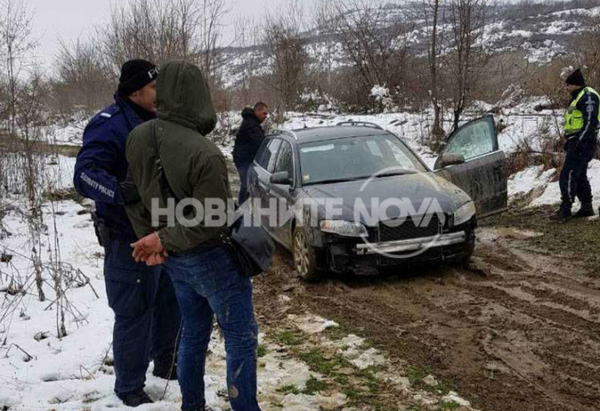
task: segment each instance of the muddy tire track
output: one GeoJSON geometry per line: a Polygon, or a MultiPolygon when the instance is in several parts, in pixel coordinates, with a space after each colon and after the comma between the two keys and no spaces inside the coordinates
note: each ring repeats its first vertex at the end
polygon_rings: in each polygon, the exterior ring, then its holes
{"type": "Polygon", "coordinates": [[[562,256],[547,252],[539,246],[539,238],[517,230],[486,228],[481,230],[472,265],[468,269],[452,267],[419,269],[409,272],[391,272],[384,276],[366,278],[341,276],[316,285],[304,285],[296,278],[286,253],[282,252],[270,274],[256,280],[258,311],[267,323],[277,295],[284,294],[291,298],[291,310],[301,313],[306,309],[340,323],[349,330],[369,339],[374,346],[414,366],[432,370],[481,410],[554,410],[593,411],[600,407],[600,281],[562,256]]]}

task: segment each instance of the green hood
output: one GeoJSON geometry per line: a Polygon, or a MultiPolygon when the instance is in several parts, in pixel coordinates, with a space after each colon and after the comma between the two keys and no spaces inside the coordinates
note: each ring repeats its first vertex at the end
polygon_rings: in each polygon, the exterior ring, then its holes
{"type": "Polygon", "coordinates": [[[172,61],[165,64],[160,70],[157,81],[157,115],[160,119],[176,123],[195,130],[204,135],[209,134],[214,128],[216,124],[216,115],[212,103],[209,87],[199,68],[191,63],[183,61],[172,61]]]}

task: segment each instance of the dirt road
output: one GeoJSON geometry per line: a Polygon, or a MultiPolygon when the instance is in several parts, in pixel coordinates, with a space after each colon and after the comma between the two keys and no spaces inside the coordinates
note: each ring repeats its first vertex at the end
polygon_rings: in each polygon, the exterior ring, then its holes
{"type": "Polygon", "coordinates": [[[557,410],[590,411],[600,409],[600,279],[595,272],[596,266],[578,262],[597,261],[595,247],[570,243],[570,248],[560,247],[561,242],[577,237],[578,232],[600,233],[600,221],[594,220],[559,226],[549,224],[542,209],[510,219],[512,227],[506,229],[506,216],[490,222],[480,229],[475,253],[470,268],[425,268],[409,272],[397,272],[390,276],[362,278],[332,278],[321,284],[305,285],[297,279],[284,251],[277,260],[272,272],[255,280],[258,317],[266,323],[277,321],[273,307],[279,295],[288,295],[293,311],[300,313],[309,310],[341,324],[344,329],[364,337],[392,358],[406,360],[413,369],[434,373],[480,410],[557,410]]]}

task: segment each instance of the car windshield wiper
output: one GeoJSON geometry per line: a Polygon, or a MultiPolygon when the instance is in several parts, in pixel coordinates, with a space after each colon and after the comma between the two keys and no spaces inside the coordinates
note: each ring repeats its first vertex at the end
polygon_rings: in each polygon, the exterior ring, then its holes
{"type": "Polygon", "coordinates": [[[417,172],[416,170],[408,169],[397,169],[395,170],[379,174],[376,175],[377,178],[393,176],[396,176],[410,174],[416,174],[417,172]]]}
{"type": "Polygon", "coordinates": [[[371,176],[362,176],[358,177],[354,177],[336,178],[328,179],[305,183],[304,185],[325,184],[354,181],[359,180],[365,180],[369,178],[371,176]]]}

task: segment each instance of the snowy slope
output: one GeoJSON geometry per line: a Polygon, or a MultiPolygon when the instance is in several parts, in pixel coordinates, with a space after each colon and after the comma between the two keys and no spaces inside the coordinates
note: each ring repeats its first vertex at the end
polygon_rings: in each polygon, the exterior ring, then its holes
{"type": "MultiPolygon", "coordinates": [[[[567,1],[555,3],[560,6],[542,8],[538,14],[532,6],[537,3],[548,6],[549,2],[540,0],[529,2],[529,6],[515,5],[516,1],[490,9],[489,22],[480,44],[490,51],[523,51],[529,63],[546,63],[563,54],[570,48],[574,36],[585,30],[583,23],[600,16],[600,2],[590,3],[589,8],[578,8],[567,1]]],[[[257,76],[270,72],[270,63],[263,48],[257,45],[245,48],[228,48],[223,51],[223,78],[227,87],[238,87],[241,81],[250,74],[257,76]]],[[[318,28],[306,32],[307,43],[307,51],[311,68],[315,70],[324,69],[336,69],[350,64],[343,51],[341,44],[332,39],[331,35],[318,28]]],[[[413,28],[406,35],[409,47],[418,54],[426,55],[425,44],[430,28],[424,20],[419,18],[416,6],[411,1],[388,5],[380,25],[384,26],[398,22],[413,28]]],[[[450,26],[441,28],[450,34],[450,26]]]]}

